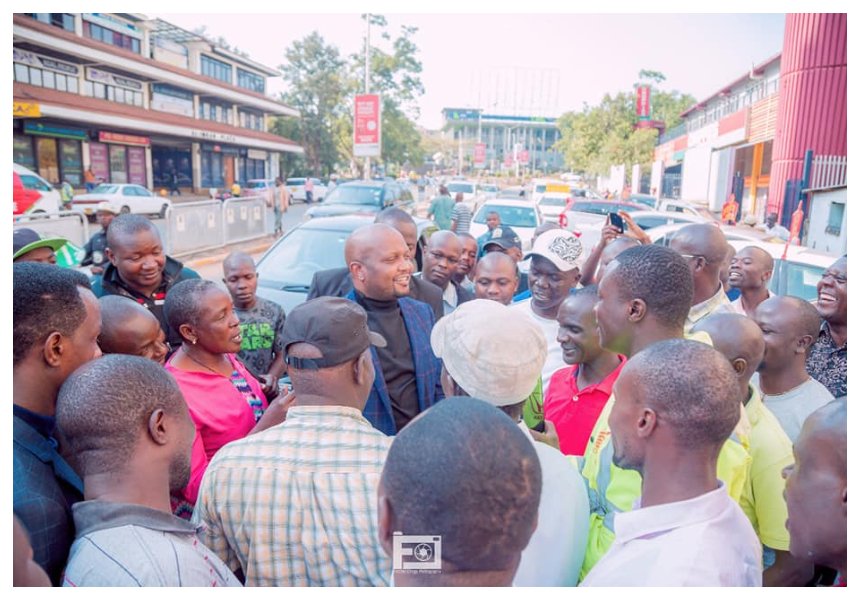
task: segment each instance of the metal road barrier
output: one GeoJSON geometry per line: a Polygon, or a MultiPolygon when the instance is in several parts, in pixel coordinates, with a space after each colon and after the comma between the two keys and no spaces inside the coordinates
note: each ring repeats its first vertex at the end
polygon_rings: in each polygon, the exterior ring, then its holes
{"type": "Polygon", "coordinates": [[[262,196],[230,198],[223,202],[224,232],[224,244],[246,241],[267,236],[267,220],[268,210],[266,199],[262,196]]]}
{"type": "Polygon", "coordinates": [[[13,229],[28,228],[34,230],[43,237],[58,237],[63,238],[78,246],[83,247],[89,239],[89,224],[86,216],[80,209],[55,213],[34,215],[23,215],[14,217],[13,229]]]}
{"type": "Polygon", "coordinates": [[[181,256],[207,250],[218,249],[227,244],[261,238],[267,236],[267,226],[268,212],[265,198],[261,196],[230,198],[224,201],[212,200],[184,203],[174,203],[167,209],[165,217],[166,241],[167,253],[173,256],[181,256]]]}
{"type": "Polygon", "coordinates": [[[166,245],[168,254],[172,256],[180,256],[200,251],[219,248],[223,246],[224,225],[221,202],[217,200],[183,203],[174,203],[168,207],[165,216],[165,225],[167,236],[166,245]]]}

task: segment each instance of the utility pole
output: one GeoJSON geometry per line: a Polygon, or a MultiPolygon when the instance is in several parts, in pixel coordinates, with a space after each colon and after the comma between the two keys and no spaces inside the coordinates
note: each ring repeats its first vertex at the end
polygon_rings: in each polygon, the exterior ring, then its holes
{"type": "MultiPolygon", "coordinates": [[[[366,24],[366,37],[365,60],[365,94],[369,94],[370,72],[370,13],[365,14],[366,24]]],[[[364,172],[364,179],[370,179],[370,156],[365,157],[364,172]]]]}

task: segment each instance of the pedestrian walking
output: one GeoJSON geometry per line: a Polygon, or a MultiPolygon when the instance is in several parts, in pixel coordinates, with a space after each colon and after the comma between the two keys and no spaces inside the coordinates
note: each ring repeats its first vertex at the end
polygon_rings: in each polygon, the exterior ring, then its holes
{"type": "Polygon", "coordinates": [[[306,198],[305,199],[306,204],[311,204],[313,200],[314,186],[313,182],[310,177],[306,177],[304,185],[304,189],[306,198]]]}

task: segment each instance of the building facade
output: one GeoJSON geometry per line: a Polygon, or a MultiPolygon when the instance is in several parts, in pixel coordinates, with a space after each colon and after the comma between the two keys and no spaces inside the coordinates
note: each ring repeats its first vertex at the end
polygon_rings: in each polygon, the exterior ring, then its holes
{"type": "Polygon", "coordinates": [[[210,188],[229,188],[234,182],[278,176],[281,153],[303,153],[298,143],[267,132],[267,120],[279,116],[299,116],[297,111],[266,95],[266,80],[279,72],[164,21],[130,13],[21,13],[13,15],[13,161],[32,169],[54,185],[66,180],[76,188],[84,187],[86,170],[91,169],[97,181],[141,184],[151,189],[168,187],[175,179],[183,190],[206,194],[210,188]]]}
{"type": "Polygon", "coordinates": [[[563,155],[552,147],[561,137],[555,118],[486,114],[478,109],[443,108],[444,133],[462,144],[463,155],[470,164],[475,164],[474,157],[475,143],[485,143],[485,159],[483,168],[496,172],[519,163],[520,168],[528,167],[531,171],[551,172],[558,171],[564,167],[563,155]]]}

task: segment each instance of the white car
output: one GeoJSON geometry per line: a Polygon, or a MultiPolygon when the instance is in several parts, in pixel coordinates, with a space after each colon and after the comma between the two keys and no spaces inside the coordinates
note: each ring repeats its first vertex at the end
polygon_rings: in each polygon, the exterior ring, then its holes
{"type": "Polygon", "coordinates": [[[570,184],[562,180],[548,179],[532,179],[529,197],[537,205],[546,192],[552,192],[567,193],[569,196],[571,189],[570,184]]]}
{"type": "Polygon", "coordinates": [[[143,186],[135,184],[101,183],[92,192],[75,196],[72,201],[73,208],[82,210],[86,215],[94,217],[98,204],[102,202],[108,202],[121,213],[156,215],[162,218],[166,215],[166,211],[172,204],[169,198],[155,194],[143,186]]]}
{"type": "Polygon", "coordinates": [[[644,230],[648,230],[659,226],[676,224],[705,223],[714,222],[708,218],[683,212],[651,211],[636,211],[629,214],[630,216],[637,225],[644,230]]]}
{"type": "Polygon", "coordinates": [[[564,211],[566,206],[571,198],[570,193],[554,192],[545,192],[536,204],[543,220],[548,221],[558,222],[560,216],[564,211]]]}
{"type": "Polygon", "coordinates": [[[534,205],[520,201],[496,199],[497,200],[489,200],[482,205],[474,216],[471,223],[469,233],[477,238],[487,231],[486,220],[487,213],[491,211],[497,212],[500,217],[501,225],[509,227],[515,231],[520,238],[522,245],[522,249],[524,253],[531,249],[531,241],[534,236],[534,230],[542,222],[539,211],[534,205]]]}
{"type": "MultiPolygon", "coordinates": [[[[306,178],[303,177],[287,178],[285,184],[289,191],[290,195],[290,204],[297,203],[304,203],[306,200],[306,194],[304,188],[306,178]]],[[[322,183],[318,178],[310,178],[314,186],[312,200],[320,202],[324,199],[328,191],[327,186],[322,183]]]]}
{"type": "MultiPolygon", "coordinates": [[[[43,213],[56,213],[60,211],[61,205],[61,197],[59,192],[47,181],[33,171],[21,165],[13,163],[13,173],[17,176],[26,191],[25,195],[36,193],[40,196],[35,201],[31,199],[25,203],[28,205],[24,208],[24,203],[20,203],[22,210],[13,210],[14,213],[32,214],[43,213]]],[[[13,189],[13,199],[15,194],[13,189]]]]}
{"type": "Polygon", "coordinates": [[[451,197],[455,198],[457,193],[463,193],[463,201],[470,209],[474,214],[478,204],[477,191],[478,186],[476,182],[472,181],[458,180],[453,180],[446,184],[446,186],[451,197]]]}

